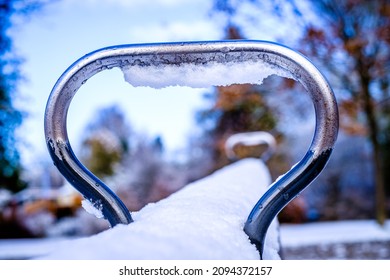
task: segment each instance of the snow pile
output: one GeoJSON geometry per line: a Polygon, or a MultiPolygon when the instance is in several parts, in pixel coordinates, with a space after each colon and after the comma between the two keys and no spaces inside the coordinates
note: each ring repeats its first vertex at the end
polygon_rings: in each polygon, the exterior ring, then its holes
{"type": "Polygon", "coordinates": [[[122,70],[126,81],[134,86],[146,86],[158,89],[170,86],[186,86],[194,88],[207,88],[213,86],[225,86],[233,84],[243,84],[247,83],[260,85],[264,79],[273,74],[283,77],[292,78],[291,74],[279,67],[259,61],[255,62],[251,61],[245,62],[233,62],[225,63],[211,62],[199,65],[193,64],[174,65],[170,64],[166,65],[160,64],[156,66],[153,65],[147,66],[136,65],[123,67],[122,70]]]}
{"type": "MultiPolygon", "coordinates": [[[[135,222],[129,225],[119,225],[94,236],[65,242],[43,258],[48,259],[259,259],[259,254],[254,245],[252,245],[243,230],[243,226],[251,209],[270,184],[270,175],[262,161],[254,159],[245,159],[226,167],[203,179],[188,185],[178,192],[163,200],[146,206],[138,212],[133,214],[135,222]]],[[[265,246],[264,259],[279,259],[278,251],[279,247],[276,220],[270,227],[265,246]]]]}

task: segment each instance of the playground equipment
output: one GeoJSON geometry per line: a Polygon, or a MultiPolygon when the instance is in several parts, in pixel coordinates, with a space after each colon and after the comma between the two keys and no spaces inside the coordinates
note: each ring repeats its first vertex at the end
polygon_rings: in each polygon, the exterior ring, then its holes
{"type": "Polygon", "coordinates": [[[300,82],[308,92],[314,105],[315,111],[316,125],[312,142],[306,154],[292,169],[274,182],[254,206],[243,229],[258,250],[262,259],[266,233],[273,219],[282,209],[314,180],[325,166],[331,154],[337,137],[338,127],[338,111],[334,95],[326,80],[315,66],[302,55],[282,45],[261,41],[244,41],[229,41],[170,43],[114,46],[95,51],[81,58],[66,70],[56,83],[49,97],[45,114],[45,133],[47,145],[54,163],[65,178],[95,206],[100,209],[112,226],[133,223],[132,216],[118,197],[98,178],[82,165],[73,152],[67,136],[66,118],[69,106],[78,89],[91,77],[101,71],[115,67],[128,70],[127,79],[131,80],[133,76],[142,71],[150,74],[157,86],[165,86],[164,82],[160,85],[158,79],[164,79],[164,75],[159,75],[163,69],[157,67],[167,67],[170,71],[179,69],[176,79],[180,79],[181,73],[197,75],[206,79],[207,66],[225,68],[221,75],[216,75],[217,85],[222,85],[221,76],[233,72],[236,67],[245,67],[239,71],[244,82],[261,82],[268,74],[255,78],[248,69],[265,69],[277,74],[294,79],[300,82]]]}
{"type": "Polygon", "coordinates": [[[234,149],[235,147],[240,145],[247,146],[254,146],[263,145],[263,144],[267,146],[265,150],[260,157],[263,161],[267,161],[272,155],[275,151],[276,147],[276,141],[274,137],[270,133],[263,131],[254,131],[256,132],[251,132],[237,133],[232,135],[226,140],[225,145],[225,150],[227,157],[231,160],[237,159],[236,153],[234,149]]]}

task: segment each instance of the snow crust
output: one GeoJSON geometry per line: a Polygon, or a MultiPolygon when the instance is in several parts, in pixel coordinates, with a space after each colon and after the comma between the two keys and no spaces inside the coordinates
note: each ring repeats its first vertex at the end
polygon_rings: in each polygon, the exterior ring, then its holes
{"type": "MultiPolygon", "coordinates": [[[[190,184],[178,192],[163,200],[146,206],[138,212],[133,214],[135,222],[129,225],[120,225],[93,236],[65,242],[43,258],[46,259],[259,259],[259,253],[249,240],[243,229],[244,224],[252,208],[259,198],[265,192],[271,181],[268,170],[261,160],[253,159],[245,159],[226,167],[203,179],[190,184]]],[[[277,221],[273,221],[269,229],[265,245],[264,259],[280,259],[278,254],[279,248],[277,225],[277,221]]]]}
{"type": "Polygon", "coordinates": [[[134,65],[124,66],[122,69],[126,81],[135,87],[140,86],[146,86],[158,89],[170,86],[186,86],[194,88],[207,88],[213,86],[225,86],[233,84],[243,84],[247,83],[260,85],[264,79],[273,74],[283,77],[292,78],[291,74],[282,68],[259,61],[245,61],[241,62],[231,62],[225,63],[211,62],[199,65],[193,64],[174,65],[170,64],[166,65],[152,65],[148,66],[134,65]]]}

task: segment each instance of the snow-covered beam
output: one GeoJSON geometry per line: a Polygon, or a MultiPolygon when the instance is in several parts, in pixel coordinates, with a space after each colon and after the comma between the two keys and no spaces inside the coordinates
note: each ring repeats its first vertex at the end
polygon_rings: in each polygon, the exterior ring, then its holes
{"type": "MultiPolygon", "coordinates": [[[[50,259],[259,259],[259,253],[242,229],[249,213],[259,197],[265,192],[271,181],[270,175],[267,168],[261,160],[253,159],[244,159],[224,168],[205,178],[190,184],[167,198],[158,202],[147,205],[137,213],[133,213],[134,223],[127,225],[118,225],[113,228],[94,236],[65,242],[43,258],[50,259]]],[[[279,246],[278,242],[277,221],[274,221],[268,232],[263,255],[263,259],[278,259],[279,246]]]]}

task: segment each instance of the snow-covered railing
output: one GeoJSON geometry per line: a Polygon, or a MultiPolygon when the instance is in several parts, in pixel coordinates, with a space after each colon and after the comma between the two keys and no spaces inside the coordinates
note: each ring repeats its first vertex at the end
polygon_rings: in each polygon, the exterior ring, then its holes
{"type": "MultiPolygon", "coordinates": [[[[137,212],[132,213],[135,222],[128,225],[118,225],[111,229],[93,236],[67,242],[57,247],[53,247],[53,251],[43,258],[50,259],[259,259],[259,254],[242,229],[248,214],[259,197],[264,194],[271,182],[271,178],[267,168],[261,160],[253,159],[245,159],[228,166],[202,179],[188,185],[179,191],[160,201],[149,204],[137,212]]],[[[277,221],[275,220],[271,227],[267,236],[264,252],[264,259],[278,259],[279,246],[278,242],[277,221]]]]}
{"type": "MultiPolygon", "coordinates": [[[[274,218],[284,207],[316,178],[324,167],[329,158],[336,140],[338,129],[338,110],[332,90],[326,80],[314,65],[303,56],[289,48],[273,43],[261,41],[220,41],[216,42],[194,42],[113,46],[90,53],[74,63],[58,80],[52,91],[47,104],[45,115],[45,132],[48,149],[56,166],[68,181],[99,209],[112,225],[133,223],[131,215],[119,198],[99,179],[86,169],[75,156],[68,139],[66,125],[66,117],[71,100],[79,88],[92,76],[103,70],[118,67],[124,71],[126,81],[136,86],[146,85],[158,88],[173,85],[200,87],[227,85],[235,83],[248,83],[259,84],[268,76],[274,74],[299,81],[309,93],[315,108],[316,128],[312,142],[305,156],[291,170],[274,182],[253,208],[244,226],[244,231],[256,246],[262,259],[266,234],[274,218]]],[[[194,208],[194,215],[198,211],[194,208]]]]}
{"type": "Polygon", "coordinates": [[[276,147],[276,141],[274,137],[270,133],[263,131],[256,131],[252,132],[237,133],[229,136],[225,143],[225,150],[227,157],[231,160],[236,160],[237,158],[234,148],[239,145],[250,146],[254,146],[263,144],[267,145],[266,150],[262,153],[261,158],[262,160],[267,161],[275,151],[276,147]]]}

